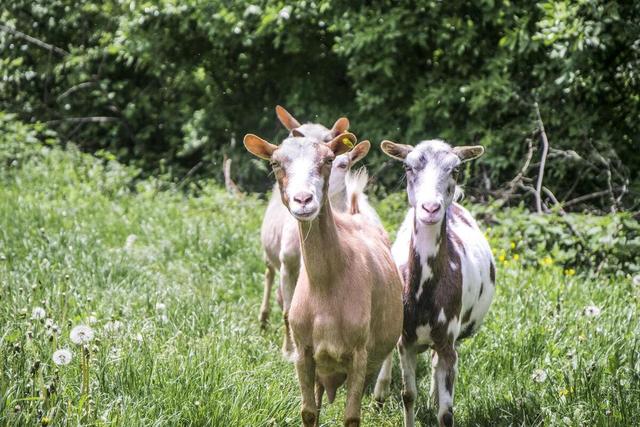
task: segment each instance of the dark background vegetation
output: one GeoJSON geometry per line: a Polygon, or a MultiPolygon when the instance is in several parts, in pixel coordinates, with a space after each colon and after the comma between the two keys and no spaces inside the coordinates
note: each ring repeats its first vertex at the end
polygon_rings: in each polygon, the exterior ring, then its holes
{"type": "MultiPolygon", "coordinates": [[[[25,123],[42,122],[65,144],[72,141],[83,150],[138,166],[144,175],[165,173],[177,180],[195,176],[222,177],[221,163],[224,153],[234,159],[232,175],[244,190],[267,190],[266,166],[252,159],[243,150],[241,140],[246,131],[277,141],[285,135],[272,110],[277,103],[285,106],[302,120],[330,124],[342,114],[350,117],[354,133],[377,144],[384,138],[413,144],[422,139],[441,137],[457,145],[475,143],[486,145],[487,155],[466,174],[468,193],[477,198],[505,197],[504,186],[523,167],[530,141],[535,152],[525,175],[535,180],[540,155],[538,126],[534,105],[537,101],[551,146],[544,184],[562,203],[595,193],[580,203],[568,203],[571,209],[607,211],[623,208],[638,209],[640,149],[640,3],[627,1],[513,1],[501,0],[443,1],[228,1],[208,0],[137,2],[67,0],[4,0],[0,9],[0,110],[25,123]],[[26,35],[45,43],[40,46],[26,35]]],[[[379,195],[403,189],[400,168],[374,150],[366,161],[379,195]]],[[[533,207],[532,196],[518,188],[506,201],[533,207]]]]}

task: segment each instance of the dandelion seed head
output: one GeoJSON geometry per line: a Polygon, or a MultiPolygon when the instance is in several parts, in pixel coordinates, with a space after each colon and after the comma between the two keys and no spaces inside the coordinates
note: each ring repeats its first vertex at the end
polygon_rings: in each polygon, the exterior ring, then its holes
{"type": "Polygon", "coordinates": [[[588,306],[583,310],[583,314],[588,317],[596,317],[600,315],[601,314],[601,310],[599,307],[591,305],[592,306],[588,306]]]}
{"type": "Polygon", "coordinates": [[[169,319],[167,315],[166,314],[162,314],[162,316],[160,318],[161,323],[163,324],[167,324],[169,321],[169,319]]]}
{"type": "Polygon", "coordinates": [[[115,321],[111,321],[107,322],[104,326],[104,332],[108,335],[115,335],[122,329],[123,325],[122,321],[116,320],[115,321]]]}
{"type": "Polygon", "coordinates": [[[52,357],[53,361],[56,365],[61,366],[68,365],[71,361],[73,356],[71,351],[67,349],[59,349],[54,352],[52,357]]]}
{"type": "Polygon", "coordinates": [[[639,275],[635,275],[632,280],[633,284],[637,286],[640,286],[640,273],[639,275]]]}
{"type": "Polygon", "coordinates": [[[532,380],[538,383],[542,383],[546,381],[547,377],[547,373],[545,370],[541,369],[537,369],[533,371],[532,376],[532,380]]]}
{"type": "Polygon", "coordinates": [[[70,338],[73,343],[77,345],[81,345],[89,343],[94,337],[94,332],[92,328],[88,326],[84,325],[78,325],[71,330],[70,334],[70,338]]]}
{"type": "Polygon", "coordinates": [[[43,307],[35,307],[34,309],[33,307],[31,318],[35,320],[40,320],[45,318],[46,317],[46,313],[43,307]]]}
{"type": "Polygon", "coordinates": [[[165,312],[166,310],[166,305],[164,303],[158,302],[157,304],[156,302],[155,308],[157,312],[165,312]]]}

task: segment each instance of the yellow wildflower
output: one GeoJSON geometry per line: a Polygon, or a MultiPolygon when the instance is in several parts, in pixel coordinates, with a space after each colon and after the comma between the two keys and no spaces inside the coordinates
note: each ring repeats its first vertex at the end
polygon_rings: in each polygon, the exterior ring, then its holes
{"type": "Polygon", "coordinates": [[[514,254],[513,256],[513,260],[516,261],[520,260],[519,259],[519,254],[514,254]]]}
{"type": "Polygon", "coordinates": [[[576,273],[575,269],[571,268],[564,270],[564,274],[568,276],[574,276],[576,273]]]}
{"type": "Polygon", "coordinates": [[[515,249],[516,245],[516,244],[515,242],[511,242],[510,245],[511,249],[515,249]]]}
{"type": "Polygon", "coordinates": [[[553,259],[551,257],[547,256],[541,260],[541,264],[545,266],[552,265],[553,263],[553,259]]]}
{"type": "Polygon", "coordinates": [[[505,256],[504,254],[500,254],[498,257],[498,259],[500,262],[504,262],[506,257],[505,256]]]}
{"type": "Polygon", "coordinates": [[[559,391],[559,395],[562,396],[566,396],[571,392],[568,389],[564,388],[560,390],[559,391]]]}

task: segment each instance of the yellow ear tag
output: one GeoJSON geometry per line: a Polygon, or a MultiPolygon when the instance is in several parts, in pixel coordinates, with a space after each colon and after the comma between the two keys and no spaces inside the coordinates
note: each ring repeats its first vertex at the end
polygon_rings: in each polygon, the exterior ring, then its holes
{"type": "Polygon", "coordinates": [[[345,137],[342,139],[342,143],[346,146],[353,149],[354,145],[353,143],[349,138],[345,137]]]}

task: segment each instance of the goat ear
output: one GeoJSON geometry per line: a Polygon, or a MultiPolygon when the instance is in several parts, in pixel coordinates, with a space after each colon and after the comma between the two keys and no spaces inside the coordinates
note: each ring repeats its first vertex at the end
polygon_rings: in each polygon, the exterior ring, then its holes
{"type": "Polygon", "coordinates": [[[294,137],[304,137],[304,134],[297,129],[292,129],[291,131],[291,135],[294,137]]]}
{"type": "Polygon", "coordinates": [[[290,131],[301,126],[301,125],[283,106],[277,105],[275,109],[278,118],[280,122],[284,125],[286,129],[290,131]]]}
{"type": "Polygon", "coordinates": [[[462,162],[473,160],[483,155],[485,151],[484,147],[480,145],[474,146],[458,146],[453,148],[454,153],[459,157],[462,162]]]}
{"type": "Polygon", "coordinates": [[[273,153],[277,148],[277,146],[270,143],[253,134],[247,134],[244,138],[243,142],[247,150],[252,154],[262,159],[266,160],[270,160],[273,153]]]}
{"type": "Polygon", "coordinates": [[[336,137],[332,140],[326,144],[333,152],[337,156],[348,152],[352,149],[357,142],[357,137],[353,134],[348,132],[340,135],[336,137]]]}
{"type": "Polygon", "coordinates": [[[349,154],[350,164],[354,164],[363,159],[368,153],[370,149],[371,145],[369,141],[365,140],[357,144],[349,154]]]}
{"type": "Polygon", "coordinates": [[[345,117],[340,117],[334,124],[331,130],[334,136],[337,136],[348,131],[350,125],[349,120],[345,117]]]}
{"type": "Polygon", "coordinates": [[[412,151],[414,147],[409,145],[395,143],[391,141],[385,140],[381,142],[381,149],[384,153],[393,158],[397,160],[404,161],[407,155],[412,151]]]}

